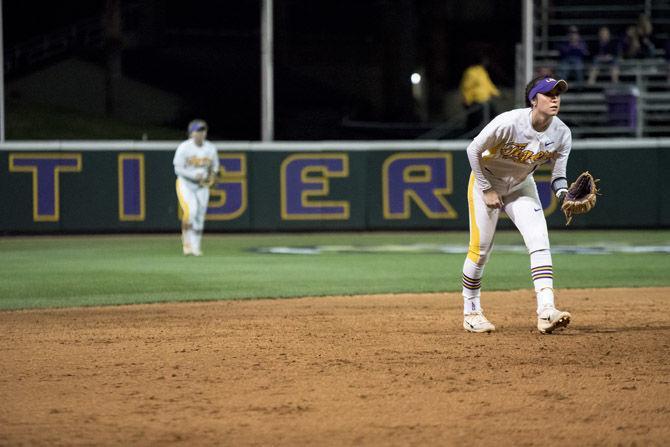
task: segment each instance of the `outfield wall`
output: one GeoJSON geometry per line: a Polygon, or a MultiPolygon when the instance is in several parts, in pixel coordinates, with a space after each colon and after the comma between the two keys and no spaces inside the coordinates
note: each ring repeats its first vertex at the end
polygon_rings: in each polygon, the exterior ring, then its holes
{"type": "MultiPolygon", "coordinates": [[[[211,192],[207,221],[208,231],[468,229],[466,192],[470,170],[465,151],[468,141],[435,141],[349,142],[334,141],[285,143],[217,142],[223,172],[211,192]]],[[[179,223],[172,158],[178,142],[155,142],[116,141],[110,142],[57,141],[53,142],[8,142],[0,145],[0,189],[3,195],[3,205],[0,214],[0,233],[178,231],[179,223]]],[[[586,216],[578,216],[572,225],[577,228],[604,227],[618,228],[670,226],[670,191],[661,178],[670,161],[670,139],[576,140],[568,166],[568,177],[573,180],[580,171],[588,169],[601,180],[602,195],[595,210],[586,216]]],[[[549,187],[550,172],[540,168],[534,175],[550,227],[563,227],[565,220],[549,187]]],[[[510,220],[503,218],[500,227],[511,226],[510,220]]]]}

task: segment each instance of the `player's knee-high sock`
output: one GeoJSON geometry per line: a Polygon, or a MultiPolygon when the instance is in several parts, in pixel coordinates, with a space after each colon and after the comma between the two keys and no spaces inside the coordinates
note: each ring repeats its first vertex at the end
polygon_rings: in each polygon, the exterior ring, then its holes
{"type": "Polygon", "coordinates": [[[188,228],[182,233],[184,234],[184,238],[185,244],[187,247],[189,251],[189,253],[192,253],[194,246],[194,241],[193,232],[192,228],[188,228]]]}
{"type": "Polygon", "coordinates": [[[182,244],[184,248],[184,250],[190,250],[190,242],[189,237],[188,230],[184,228],[182,228],[182,244]]]}
{"type": "Polygon", "coordinates": [[[195,252],[200,252],[201,250],[201,244],[202,234],[203,234],[202,230],[193,230],[193,248],[195,252]]]}
{"type": "Polygon", "coordinates": [[[194,253],[197,253],[199,250],[199,241],[197,235],[197,231],[193,229],[189,229],[188,232],[188,239],[190,243],[191,248],[194,253]]]}
{"type": "Polygon", "coordinates": [[[538,313],[544,307],[554,307],[553,280],[553,265],[550,250],[544,249],[530,253],[531,274],[536,292],[538,313]]]}
{"type": "Polygon", "coordinates": [[[181,232],[183,251],[185,255],[191,254],[191,244],[189,231],[189,227],[188,223],[182,222],[181,228],[181,232]]]}
{"type": "Polygon", "coordinates": [[[464,301],[464,315],[472,312],[481,311],[480,294],[481,284],[481,280],[483,273],[484,266],[477,264],[468,258],[466,258],[463,268],[462,279],[462,293],[464,301]]]}

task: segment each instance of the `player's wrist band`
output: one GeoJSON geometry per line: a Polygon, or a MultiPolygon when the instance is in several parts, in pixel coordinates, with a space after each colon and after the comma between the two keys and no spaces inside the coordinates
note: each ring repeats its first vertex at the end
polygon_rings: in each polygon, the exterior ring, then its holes
{"type": "Polygon", "coordinates": [[[567,179],[566,177],[558,177],[551,182],[551,187],[554,192],[558,195],[559,190],[567,190],[568,186],[567,179]]]}

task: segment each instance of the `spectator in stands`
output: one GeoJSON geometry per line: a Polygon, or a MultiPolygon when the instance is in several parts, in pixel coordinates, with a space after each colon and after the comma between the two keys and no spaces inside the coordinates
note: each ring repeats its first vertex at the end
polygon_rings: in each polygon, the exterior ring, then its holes
{"type": "Polygon", "coordinates": [[[633,59],[642,57],[642,49],[640,44],[639,37],[636,26],[629,26],[626,30],[625,35],[622,40],[620,46],[620,52],[621,56],[625,59],[633,59]]]}
{"type": "Polygon", "coordinates": [[[619,79],[619,47],[616,41],[611,38],[611,34],[608,27],[604,26],[599,29],[597,46],[588,80],[588,85],[594,85],[597,79],[600,68],[609,68],[612,83],[617,83],[619,79]]]}
{"type": "Polygon", "coordinates": [[[584,83],[584,60],[589,54],[586,44],[581,37],[576,26],[569,26],[567,36],[567,42],[559,47],[560,59],[557,73],[559,78],[570,80],[575,80],[580,83],[584,83]]]}
{"type": "Polygon", "coordinates": [[[463,104],[466,109],[467,117],[467,130],[472,131],[479,132],[479,128],[489,122],[496,114],[492,101],[494,96],[500,96],[500,92],[491,80],[487,70],[489,63],[488,57],[484,56],[479,58],[479,62],[466,68],[461,79],[460,88],[463,104]]]}
{"type": "Polygon", "coordinates": [[[649,18],[646,14],[640,14],[638,18],[637,27],[637,33],[641,48],[642,57],[649,58],[654,58],[656,51],[656,49],[652,39],[653,26],[649,18]]]}
{"type": "Polygon", "coordinates": [[[546,66],[538,66],[540,67],[536,67],[535,72],[533,77],[539,77],[537,76],[548,77],[555,77],[554,69],[552,67],[546,66]]]}

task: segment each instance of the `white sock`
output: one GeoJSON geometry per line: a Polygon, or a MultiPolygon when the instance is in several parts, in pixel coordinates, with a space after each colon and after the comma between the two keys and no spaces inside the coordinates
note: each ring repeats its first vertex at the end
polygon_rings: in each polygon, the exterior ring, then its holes
{"type": "Polygon", "coordinates": [[[463,268],[462,277],[462,293],[464,301],[464,314],[481,311],[480,295],[481,287],[481,279],[483,274],[484,266],[481,266],[466,258],[463,268]]]}
{"type": "Polygon", "coordinates": [[[554,307],[553,278],[553,264],[550,250],[544,249],[530,253],[530,260],[531,274],[534,284],[534,288],[536,292],[537,306],[537,311],[538,315],[543,307],[554,307]]]}
{"type": "Polygon", "coordinates": [[[191,244],[190,239],[189,230],[185,229],[182,229],[182,243],[183,247],[190,250],[191,248],[191,244]]]}
{"type": "Polygon", "coordinates": [[[192,243],[193,251],[197,253],[201,251],[201,247],[202,231],[200,231],[192,230],[192,243]]]}
{"type": "Polygon", "coordinates": [[[187,242],[190,247],[190,248],[192,252],[195,248],[195,239],[194,232],[192,229],[188,229],[187,231],[186,229],[186,238],[187,242]]]}
{"type": "Polygon", "coordinates": [[[542,309],[548,307],[555,308],[553,289],[549,288],[544,288],[536,293],[537,303],[537,314],[539,315],[542,309]]]}
{"type": "Polygon", "coordinates": [[[530,259],[531,275],[536,293],[545,288],[553,289],[553,267],[551,254],[548,249],[533,251],[530,255],[530,259]]]}

